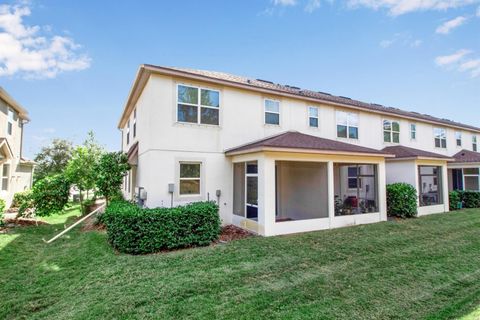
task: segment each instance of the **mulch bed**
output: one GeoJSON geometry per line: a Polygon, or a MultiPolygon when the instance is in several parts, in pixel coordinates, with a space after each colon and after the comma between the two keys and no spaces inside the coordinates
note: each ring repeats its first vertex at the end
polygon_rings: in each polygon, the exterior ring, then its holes
{"type": "Polygon", "coordinates": [[[223,227],[222,228],[222,229],[218,242],[228,242],[255,236],[255,234],[253,233],[233,225],[228,225],[223,227]]]}

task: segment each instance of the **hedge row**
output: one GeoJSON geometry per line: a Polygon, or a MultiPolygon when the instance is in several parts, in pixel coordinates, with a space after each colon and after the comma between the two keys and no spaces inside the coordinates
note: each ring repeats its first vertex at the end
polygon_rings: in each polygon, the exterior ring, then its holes
{"type": "Polygon", "coordinates": [[[450,206],[450,210],[455,210],[460,209],[458,204],[461,203],[461,207],[466,208],[480,208],[480,192],[470,191],[453,191],[449,193],[450,206]]]}
{"type": "Polygon", "coordinates": [[[221,226],[217,205],[213,202],[199,202],[171,208],[142,209],[132,203],[124,201],[115,201],[110,204],[101,218],[107,229],[108,240],[114,248],[123,253],[136,254],[144,254],[179,248],[208,245],[219,237],[221,226]]]}

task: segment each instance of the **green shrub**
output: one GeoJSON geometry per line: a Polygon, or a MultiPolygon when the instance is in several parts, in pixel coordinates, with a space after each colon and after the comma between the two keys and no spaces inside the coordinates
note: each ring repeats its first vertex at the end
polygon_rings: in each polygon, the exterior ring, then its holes
{"type": "Polygon", "coordinates": [[[449,207],[451,211],[461,209],[462,205],[462,203],[461,194],[457,191],[451,191],[453,192],[449,192],[449,207]]]}
{"type": "Polygon", "coordinates": [[[31,190],[15,193],[12,201],[11,208],[17,208],[18,210],[19,216],[23,216],[26,210],[30,209],[34,207],[31,190]]]}
{"type": "Polygon", "coordinates": [[[5,200],[1,199],[0,200],[0,227],[4,226],[4,222],[3,220],[4,216],[3,214],[5,210],[6,206],[5,200]]]}
{"type": "Polygon", "coordinates": [[[459,191],[460,197],[464,208],[480,208],[480,192],[470,191],[459,191]]]}
{"type": "Polygon", "coordinates": [[[394,184],[387,185],[387,212],[389,216],[394,216],[402,218],[416,217],[417,213],[417,194],[416,190],[412,185],[404,183],[396,183],[394,184]]]}
{"type": "Polygon", "coordinates": [[[218,213],[218,206],[213,202],[199,202],[172,208],[143,209],[130,202],[122,201],[110,202],[105,212],[100,219],[107,227],[108,240],[114,248],[121,252],[132,254],[142,254],[158,252],[162,250],[198,246],[206,246],[218,238],[221,228],[220,219],[218,213]]]}
{"type": "Polygon", "coordinates": [[[70,189],[70,184],[64,176],[60,174],[52,176],[48,176],[36,182],[32,190],[32,199],[35,209],[35,214],[39,216],[47,216],[56,213],[61,212],[64,208],[68,201],[70,189]]]}

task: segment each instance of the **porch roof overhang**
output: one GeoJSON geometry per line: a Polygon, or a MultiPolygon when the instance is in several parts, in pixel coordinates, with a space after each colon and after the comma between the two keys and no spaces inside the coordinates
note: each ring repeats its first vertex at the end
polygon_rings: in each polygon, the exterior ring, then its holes
{"type": "Polygon", "coordinates": [[[4,161],[4,160],[13,158],[13,153],[11,147],[6,138],[0,138],[0,161],[4,161]]]}
{"type": "Polygon", "coordinates": [[[389,147],[385,147],[382,151],[393,154],[395,157],[391,159],[388,159],[388,161],[398,161],[419,160],[434,160],[438,161],[438,160],[447,162],[452,160],[454,158],[443,155],[435,153],[417,149],[404,146],[393,146],[389,147]]]}
{"type": "Polygon", "coordinates": [[[130,147],[127,153],[128,161],[129,164],[132,165],[137,165],[138,163],[138,141],[137,141],[130,147]]]}
{"type": "Polygon", "coordinates": [[[283,133],[242,145],[225,151],[226,156],[230,156],[253,153],[260,152],[281,152],[304,153],[323,154],[380,157],[384,158],[389,157],[395,157],[392,154],[373,149],[360,146],[313,136],[294,131],[289,131],[283,133]]]}
{"type": "Polygon", "coordinates": [[[480,164],[480,153],[463,149],[459,152],[453,156],[453,160],[448,164],[461,165],[467,165],[480,164]]]}

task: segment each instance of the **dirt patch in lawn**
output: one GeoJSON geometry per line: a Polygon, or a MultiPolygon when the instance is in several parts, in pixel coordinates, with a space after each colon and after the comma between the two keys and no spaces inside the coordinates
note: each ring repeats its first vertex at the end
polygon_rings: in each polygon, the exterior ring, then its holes
{"type": "Polygon", "coordinates": [[[253,233],[233,225],[228,225],[223,227],[222,228],[222,229],[218,242],[228,242],[255,236],[255,234],[253,233]]]}
{"type": "Polygon", "coordinates": [[[98,223],[97,218],[95,215],[87,219],[83,222],[81,230],[84,232],[95,231],[99,231],[103,232],[106,231],[106,228],[104,224],[98,223]]]}

